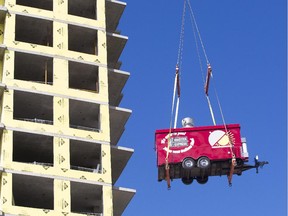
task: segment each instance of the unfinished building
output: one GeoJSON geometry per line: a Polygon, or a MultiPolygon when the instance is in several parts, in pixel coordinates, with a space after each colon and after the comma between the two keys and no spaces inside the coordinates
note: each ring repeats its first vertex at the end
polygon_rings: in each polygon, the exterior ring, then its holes
{"type": "Polygon", "coordinates": [[[132,110],[119,107],[123,96],[122,90],[129,76],[129,72],[121,71],[119,58],[128,38],[119,34],[116,28],[127,3],[114,0],[0,0],[0,52],[1,136],[0,167],[1,171],[0,202],[0,215],[55,215],[72,216],[89,215],[106,216],[111,215],[120,216],[134,195],[136,190],[114,186],[133,153],[133,149],[117,146],[132,110]]]}

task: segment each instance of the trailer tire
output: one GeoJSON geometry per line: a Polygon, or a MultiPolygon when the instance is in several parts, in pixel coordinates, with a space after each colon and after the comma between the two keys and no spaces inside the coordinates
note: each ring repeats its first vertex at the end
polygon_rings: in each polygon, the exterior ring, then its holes
{"type": "Polygon", "coordinates": [[[183,177],[182,180],[183,184],[188,185],[189,185],[193,182],[194,178],[190,177],[191,178],[187,177],[183,177]]]}
{"type": "Polygon", "coordinates": [[[208,176],[202,176],[204,177],[200,176],[198,176],[197,175],[196,180],[199,184],[206,184],[208,181],[208,176]]]}
{"type": "Polygon", "coordinates": [[[196,166],[194,165],[196,164],[194,159],[190,158],[185,158],[182,162],[182,167],[185,169],[191,169],[196,166]]]}
{"type": "Polygon", "coordinates": [[[204,169],[206,169],[210,167],[211,163],[209,158],[205,157],[200,157],[197,162],[197,167],[204,169]]]}

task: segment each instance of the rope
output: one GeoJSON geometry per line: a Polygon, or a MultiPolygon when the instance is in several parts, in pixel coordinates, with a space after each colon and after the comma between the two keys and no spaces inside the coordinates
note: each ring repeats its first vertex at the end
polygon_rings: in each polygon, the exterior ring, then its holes
{"type": "MultiPolygon", "coordinates": [[[[189,9],[190,11],[190,16],[194,35],[196,47],[200,68],[202,73],[202,77],[204,84],[204,88],[209,108],[214,125],[216,125],[216,123],[213,111],[210,100],[208,94],[208,92],[210,77],[213,78],[212,71],[206,52],[197,23],[191,5],[190,0],[187,0],[189,9]],[[207,71],[206,82],[204,80],[204,75],[200,54],[196,34],[197,31],[198,36],[202,49],[204,55],[206,60],[207,67],[208,67],[207,71]]],[[[223,112],[222,108],[216,89],[214,85],[214,89],[217,101],[221,116],[225,129],[226,135],[228,136],[229,140],[230,152],[231,150],[232,158],[230,172],[228,176],[229,185],[231,186],[233,172],[236,165],[237,165],[235,155],[233,151],[233,146],[230,139],[228,131],[223,112]]]]}
{"type": "Polygon", "coordinates": [[[216,123],[215,119],[214,114],[210,100],[208,95],[206,95],[206,100],[207,98],[208,105],[212,119],[214,126],[216,126],[216,123]]]}
{"type": "Polygon", "coordinates": [[[184,0],[183,12],[182,17],[180,34],[180,38],[178,51],[176,67],[176,71],[175,76],[173,93],[172,104],[170,120],[170,126],[168,140],[167,145],[167,149],[165,161],[166,178],[168,189],[172,188],[171,187],[170,182],[170,175],[169,158],[170,144],[171,140],[172,124],[172,120],[173,118],[175,105],[176,91],[177,89],[177,99],[175,116],[174,123],[174,128],[176,128],[177,123],[179,106],[180,100],[180,72],[179,67],[181,67],[182,63],[183,52],[184,38],[184,30],[186,6],[186,0],[184,0]]]}
{"type": "Polygon", "coordinates": [[[179,43],[178,53],[177,58],[177,63],[176,63],[181,69],[182,64],[183,50],[184,45],[184,41],[185,23],[186,5],[186,0],[184,0],[184,3],[182,16],[181,27],[179,43]]]}
{"type": "Polygon", "coordinates": [[[208,105],[212,120],[214,125],[216,125],[216,123],[212,106],[208,94],[209,82],[207,83],[210,79],[211,73],[212,75],[212,70],[205,50],[203,42],[201,38],[200,32],[198,28],[194,14],[189,0],[188,0],[188,4],[190,9],[190,16],[193,32],[198,59],[204,85],[204,89],[206,94],[206,97],[208,105]],[[196,32],[198,33],[198,37],[201,43],[202,49],[206,59],[208,69],[207,70],[207,74],[206,81],[205,80],[204,72],[200,54],[196,32]]]}
{"type": "MultiPolygon", "coordinates": [[[[230,149],[232,156],[230,171],[228,176],[228,180],[229,186],[232,186],[232,178],[234,171],[235,166],[237,165],[236,158],[236,157],[233,150],[233,145],[231,141],[227,127],[224,116],[222,108],[218,95],[215,85],[214,88],[216,98],[219,108],[221,116],[225,130],[226,134],[228,137],[230,149]]],[[[211,78],[213,78],[212,74],[211,73],[211,78]]]]}
{"type": "Polygon", "coordinates": [[[198,26],[196,22],[196,21],[193,10],[192,9],[191,5],[190,0],[187,0],[190,11],[190,13],[192,17],[193,22],[195,26],[196,30],[198,34],[198,37],[200,41],[202,48],[206,61],[207,65],[209,65],[210,64],[206,53],[205,49],[200,33],[198,26]]]}
{"type": "Polygon", "coordinates": [[[176,65],[176,71],[174,81],[174,87],[173,91],[172,104],[171,110],[170,123],[170,129],[172,126],[172,121],[174,113],[175,101],[176,94],[177,82],[177,75],[178,77],[177,72],[178,68],[176,65]]]}
{"type": "MultiPolygon", "coordinates": [[[[176,70],[174,84],[172,103],[169,134],[167,145],[167,149],[165,161],[166,180],[169,190],[171,186],[170,183],[170,176],[169,157],[171,140],[172,126],[172,120],[174,116],[174,128],[176,128],[178,118],[178,114],[180,97],[180,69],[182,65],[183,52],[184,42],[185,20],[186,4],[186,0],[184,0],[183,12],[182,17],[179,45],[177,59],[176,70]],[[178,92],[177,97],[176,109],[175,116],[174,115],[175,102],[176,98],[176,91],[178,92]]],[[[216,125],[216,123],[213,111],[210,100],[208,95],[209,83],[211,77],[211,81],[213,77],[212,75],[212,71],[200,33],[191,5],[190,0],[187,0],[188,6],[190,10],[190,16],[194,34],[199,63],[202,74],[204,84],[204,88],[209,108],[214,125],[216,125]],[[196,34],[197,33],[207,65],[207,72],[206,81],[205,83],[203,68],[200,55],[197,37],[196,34]]],[[[233,144],[231,141],[229,131],[228,131],[223,112],[217,92],[214,85],[214,89],[217,101],[221,116],[225,129],[226,134],[228,137],[230,149],[232,157],[231,166],[230,171],[228,177],[229,185],[231,185],[233,175],[235,166],[237,165],[235,155],[233,151],[233,144]]]]}
{"type": "MultiPolygon", "coordinates": [[[[174,89],[174,101],[175,99],[176,90],[175,88],[177,84],[177,97],[176,110],[174,118],[174,126],[172,127],[176,128],[177,124],[179,107],[180,101],[180,69],[182,65],[183,52],[184,42],[185,22],[186,6],[186,0],[184,0],[183,10],[181,24],[180,36],[179,43],[177,59],[176,67],[176,71],[174,89]]],[[[171,109],[174,109],[174,104],[173,102],[173,108],[171,109]]],[[[174,114],[172,114],[171,119],[173,115],[174,114]]],[[[171,128],[171,125],[170,126],[171,128]]]]}
{"type": "Polygon", "coordinates": [[[176,109],[176,113],[174,123],[174,130],[176,128],[177,124],[178,117],[178,113],[179,107],[180,97],[177,98],[176,109]]]}

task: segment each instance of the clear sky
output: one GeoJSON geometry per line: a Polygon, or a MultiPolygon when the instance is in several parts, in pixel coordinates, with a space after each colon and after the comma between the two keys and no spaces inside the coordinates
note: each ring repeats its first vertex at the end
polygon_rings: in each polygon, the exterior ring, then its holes
{"type": "MultiPolygon", "coordinates": [[[[207,184],[201,185],[195,182],[188,186],[182,184],[181,180],[173,180],[171,190],[167,190],[166,182],[157,182],[156,155],[154,149],[154,134],[156,129],[169,128],[175,67],[177,59],[183,2],[185,0],[126,0],[127,6],[120,23],[119,28],[129,39],[120,59],[123,63],[122,70],[132,73],[123,91],[124,97],[120,107],[132,109],[133,113],[126,125],[126,129],[118,145],[136,149],[122,175],[116,184],[118,186],[137,189],[136,194],[126,209],[123,216],[158,216],[193,215],[270,216],[286,216],[287,202],[287,55],[287,31],[286,0],[273,1],[269,0],[190,0],[205,47],[209,59],[213,69],[214,81],[223,110],[226,123],[241,123],[241,134],[247,141],[251,165],[255,154],[259,155],[260,159],[270,161],[257,175],[255,170],[244,172],[242,176],[233,176],[233,186],[229,188],[226,176],[210,178],[207,184]]],[[[203,91],[203,81],[198,61],[189,13],[186,14],[183,60],[181,71],[181,83],[182,91],[179,114],[179,128],[181,119],[188,116],[193,117],[197,126],[213,125],[203,91]]],[[[212,104],[215,111],[217,124],[222,124],[217,105],[213,99],[212,104]]]]}

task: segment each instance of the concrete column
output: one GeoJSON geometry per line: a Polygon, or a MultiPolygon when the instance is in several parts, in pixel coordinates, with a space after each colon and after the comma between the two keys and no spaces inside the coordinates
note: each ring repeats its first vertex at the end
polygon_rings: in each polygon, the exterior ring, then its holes
{"type": "Polygon", "coordinates": [[[53,144],[54,152],[54,166],[55,168],[64,169],[70,169],[70,152],[69,139],[66,139],[58,137],[54,137],[54,146],[53,144]]]}
{"type": "Polygon", "coordinates": [[[69,77],[68,70],[68,61],[66,60],[54,58],[53,63],[53,85],[55,88],[59,89],[60,92],[66,91],[68,88],[69,77]]]}
{"type": "Polygon", "coordinates": [[[103,180],[105,183],[112,184],[112,177],[111,160],[111,149],[109,145],[102,145],[102,150],[101,154],[102,160],[102,166],[103,180]]]}
{"type": "Polygon", "coordinates": [[[59,213],[62,212],[67,213],[71,211],[71,206],[70,187],[70,182],[68,181],[61,180],[55,179],[54,182],[54,211],[59,213]]]}
{"type": "Polygon", "coordinates": [[[68,0],[54,0],[53,3],[53,8],[54,16],[58,18],[62,18],[62,20],[64,16],[65,17],[68,12],[68,0]]]}
{"type": "Polygon", "coordinates": [[[14,79],[14,63],[15,53],[14,51],[6,50],[5,51],[4,56],[3,61],[4,59],[3,65],[2,78],[2,82],[5,83],[9,82],[10,80],[14,79]]]}
{"type": "Polygon", "coordinates": [[[101,128],[100,134],[99,134],[101,138],[105,141],[111,142],[110,141],[110,128],[109,111],[109,105],[100,105],[100,130],[101,128]]]}
{"type": "Polygon", "coordinates": [[[62,127],[69,128],[69,99],[65,98],[58,97],[54,97],[53,100],[54,104],[53,108],[54,126],[59,128],[62,129],[64,128],[62,127]]]}
{"type": "Polygon", "coordinates": [[[2,101],[2,109],[1,118],[1,122],[5,124],[6,126],[10,124],[10,123],[13,119],[13,112],[14,106],[13,97],[14,93],[13,90],[5,90],[3,94],[2,101]]]}
{"type": "Polygon", "coordinates": [[[2,134],[1,143],[1,165],[6,168],[12,168],[13,154],[13,131],[8,130],[4,129],[2,134]]]}
{"type": "Polygon", "coordinates": [[[3,172],[1,175],[1,189],[0,193],[1,193],[0,201],[2,205],[0,205],[1,207],[1,209],[4,213],[6,210],[6,212],[10,209],[11,209],[13,201],[12,184],[12,175],[11,173],[7,173],[3,172]]]}
{"type": "Polygon", "coordinates": [[[112,186],[103,186],[103,190],[102,188],[103,194],[103,215],[108,216],[113,216],[113,197],[112,186]]]}

